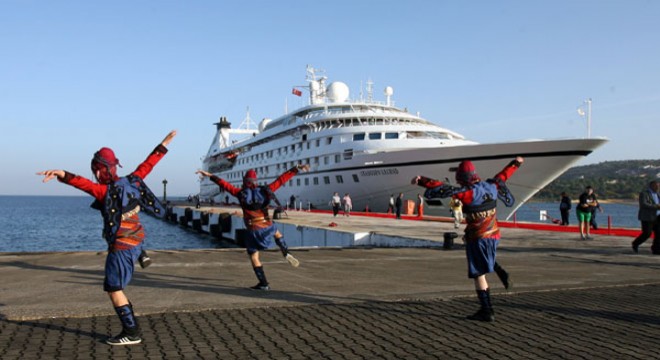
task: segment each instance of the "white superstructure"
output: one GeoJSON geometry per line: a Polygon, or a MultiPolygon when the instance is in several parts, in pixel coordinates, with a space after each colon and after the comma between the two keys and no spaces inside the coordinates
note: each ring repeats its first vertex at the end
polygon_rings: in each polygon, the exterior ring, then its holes
{"type": "MultiPolygon", "coordinates": [[[[424,189],[409,183],[416,174],[452,182],[455,174],[449,170],[465,159],[472,160],[483,180],[494,175],[516,156],[525,156],[525,163],[507,183],[516,198],[515,208],[498,207],[499,218],[508,218],[515,209],[577,161],[605,143],[606,139],[583,139],[541,140],[488,144],[478,144],[453,131],[442,127],[394,106],[392,100],[393,90],[390,86],[385,89],[386,102],[374,101],[370,83],[367,84],[367,99],[351,100],[348,86],[340,82],[326,83],[326,77],[318,77],[315,69],[308,67],[309,105],[272,120],[263,119],[256,130],[249,127],[249,114],[239,129],[232,129],[224,117],[216,124],[217,132],[203,163],[204,169],[240,187],[244,173],[251,168],[256,170],[260,183],[269,183],[282,173],[296,164],[310,164],[310,171],[299,174],[278,190],[276,194],[282,203],[288,202],[292,194],[303,208],[327,208],[333,192],[350,193],[355,211],[361,211],[368,205],[371,211],[386,211],[390,194],[404,193],[404,200],[415,200],[424,189]],[[243,133],[244,138],[237,140],[231,138],[243,133]]],[[[214,197],[216,201],[223,201],[225,196],[214,183],[205,178],[200,185],[200,196],[206,199],[214,197]]]]}

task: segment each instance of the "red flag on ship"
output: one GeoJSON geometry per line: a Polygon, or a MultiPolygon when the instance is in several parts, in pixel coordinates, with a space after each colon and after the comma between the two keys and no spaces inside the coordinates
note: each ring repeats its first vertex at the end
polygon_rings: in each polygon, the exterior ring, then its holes
{"type": "Polygon", "coordinates": [[[301,96],[302,95],[302,91],[299,90],[295,88],[292,89],[292,94],[297,96],[301,96]]]}

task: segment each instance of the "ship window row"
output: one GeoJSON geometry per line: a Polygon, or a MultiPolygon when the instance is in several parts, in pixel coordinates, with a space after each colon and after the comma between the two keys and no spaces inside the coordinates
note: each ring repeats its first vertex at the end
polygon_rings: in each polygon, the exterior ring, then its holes
{"type": "MultiPolygon", "coordinates": [[[[379,132],[376,132],[372,133],[361,133],[357,133],[353,134],[353,141],[363,141],[367,138],[370,140],[379,140],[383,138],[383,133],[379,132]]],[[[399,133],[397,132],[388,132],[384,133],[384,138],[387,139],[398,139],[399,137],[399,133]]]]}
{"type": "MultiPolygon", "coordinates": [[[[332,177],[330,176],[317,177],[317,176],[312,177],[310,176],[299,176],[294,179],[289,180],[287,183],[282,184],[283,187],[290,186],[288,187],[297,186],[310,186],[310,177],[311,179],[311,183],[315,186],[319,185],[321,179],[325,185],[330,185],[332,177]]],[[[334,178],[336,184],[343,184],[344,180],[342,175],[335,175],[334,178]]],[[[358,174],[352,174],[352,179],[355,184],[360,182],[358,174]]],[[[244,172],[237,172],[229,175],[231,177],[238,177],[242,178],[244,172]]],[[[270,184],[265,181],[261,181],[260,185],[266,186],[270,184]]],[[[241,182],[234,182],[234,186],[241,186],[241,182]]]]}
{"type": "MultiPolygon", "coordinates": [[[[289,145],[279,148],[275,150],[271,150],[246,157],[238,159],[237,164],[240,165],[244,165],[252,163],[256,161],[262,161],[267,159],[271,159],[274,155],[279,156],[291,154],[302,151],[305,146],[307,150],[311,149],[312,143],[313,143],[315,147],[320,147],[321,143],[321,139],[317,139],[313,141],[306,141],[306,135],[303,141],[295,144],[289,145]]],[[[325,137],[323,142],[327,145],[332,145],[333,137],[325,137]]]]}

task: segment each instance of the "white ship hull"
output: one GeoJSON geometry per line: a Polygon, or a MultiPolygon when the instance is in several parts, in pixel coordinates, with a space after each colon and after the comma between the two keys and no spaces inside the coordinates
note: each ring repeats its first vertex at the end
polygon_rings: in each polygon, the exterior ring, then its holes
{"type": "MultiPolygon", "coordinates": [[[[404,200],[417,200],[417,194],[423,194],[424,188],[409,184],[413,176],[422,175],[444,181],[454,182],[455,173],[449,170],[463,160],[472,160],[480,176],[485,179],[493,176],[503,169],[515,156],[523,156],[526,162],[512,177],[507,183],[509,188],[516,198],[516,204],[511,209],[499,204],[498,213],[499,219],[507,219],[519,206],[581,159],[607,141],[603,139],[571,139],[492,144],[467,145],[454,147],[429,148],[386,152],[370,155],[356,156],[350,161],[345,161],[337,168],[326,170],[313,170],[300,174],[275,193],[283,204],[287,203],[292,195],[296,197],[297,207],[302,204],[303,208],[328,209],[331,196],[335,192],[342,194],[349,193],[353,201],[355,211],[363,211],[368,205],[371,211],[383,212],[387,210],[390,195],[404,193],[404,200]],[[321,179],[326,176],[330,177],[332,183],[327,185],[320,181],[318,185],[313,185],[313,177],[321,179]],[[336,183],[337,176],[342,176],[343,183],[336,183]],[[309,185],[304,185],[306,178],[309,185]]],[[[224,195],[214,183],[202,187],[201,197],[206,198],[214,197],[216,201],[224,201],[224,195]]],[[[425,212],[429,214],[448,215],[448,210],[444,206],[439,208],[425,207],[425,212]]],[[[260,181],[273,182],[275,176],[260,178],[260,181]]],[[[240,187],[240,180],[234,183],[240,187]]]]}
{"type": "MultiPolygon", "coordinates": [[[[449,170],[463,160],[472,160],[481,178],[486,179],[495,175],[517,156],[525,157],[524,164],[507,183],[517,202],[511,209],[498,204],[498,217],[505,220],[523,203],[581,159],[606,142],[606,139],[539,140],[490,144],[480,144],[467,140],[463,136],[390,105],[390,88],[386,104],[363,100],[350,102],[338,90],[332,83],[324,93],[319,91],[325,87],[324,80],[318,81],[312,76],[310,88],[311,104],[272,121],[264,120],[259,129],[236,131],[250,136],[240,141],[229,143],[229,123],[222,121],[217,124],[218,131],[202,167],[238,187],[242,185],[242,176],[249,169],[256,169],[261,184],[270,183],[286,170],[297,164],[310,164],[310,171],[296,176],[275,192],[281,203],[286,204],[293,195],[297,205],[304,208],[327,209],[333,192],[351,195],[354,211],[362,211],[368,206],[371,211],[386,211],[390,195],[404,194],[404,200],[417,200],[417,194],[423,194],[424,188],[409,184],[413,176],[422,175],[444,181],[454,182],[455,174],[449,170]]],[[[200,186],[200,197],[223,202],[226,195],[213,183],[204,178],[200,186]]],[[[427,214],[448,215],[446,207],[424,207],[427,214]]]]}

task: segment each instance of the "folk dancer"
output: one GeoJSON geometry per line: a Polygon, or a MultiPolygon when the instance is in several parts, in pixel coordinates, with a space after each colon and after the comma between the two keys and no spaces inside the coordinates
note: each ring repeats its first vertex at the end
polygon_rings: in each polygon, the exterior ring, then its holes
{"type": "Polygon", "coordinates": [[[88,193],[97,200],[91,206],[101,212],[104,222],[103,236],[108,244],[108,252],[105,264],[105,272],[104,289],[108,294],[122,325],[121,333],[106,340],[108,345],[129,345],[141,343],[140,328],[132,304],[123,291],[131,281],[134,270],[134,265],[142,252],[145,233],[138,216],[139,211],[145,210],[161,217],[165,215],[165,211],[155,195],[148,188],[143,181],[153,168],[164,156],[168,151],[166,147],[176,135],[176,131],[172,131],[165,138],[137,168],[134,172],[125,177],[117,177],[117,166],[121,166],[112,149],[105,147],[96,152],[91,162],[91,169],[98,183],[96,183],[84,177],[61,170],[46,170],[36,174],[45,176],[42,182],[47,182],[55,178],[64,183],[88,193]]]}
{"type": "Polygon", "coordinates": [[[256,172],[252,169],[248,170],[244,175],[242,188],[238,188],[224,180],[206,171],[198,170],[197,174],[207,177],[226,191],[237,198],[242,209],[244,222],[249,234],[245,241],[247,253],[249,257],[258,282],[252,289],[266,291],[270,289],[259,255],[259,251],[267,249],[272,246],[272,238],[287,261],[294,267],[299,267],[299,261],[290,253],[282,235],[273,223],[268,213],[268,207],[271,201],[277,201],[274,192],[300,171],[305,171],[309,170],[309,165],[296,165],[281,175],[269,185],[263,186],[258,185],[256,172]]]}
{"type": "Polygon", "coordinates": [[[496,207],[498,198],[504,202],[506,206],[512,206],[515,201],[505,183],[520,166],[524,162],[521,156],[512,161],[492,179],[481,181],[471,161],[462,161],[456,171],[456,180],[461,187],[456,187],[420,175],[412,179],[412,183],[426,188],[425,197],[430,199],[439,197],[444,198],[453,196],[461,200],[466,223],[465,234],[466,253],[468,264],[468,277],[474,279],[476,292],[480,302],[481,308],[467,319],[491,322],[495,320],[486,274],[495,271],[507,290],[512,284],[508,274],[496,261],[496,250],[500,237],[496,216],[496,207]]]}

